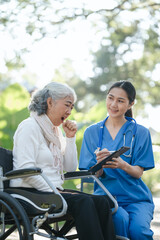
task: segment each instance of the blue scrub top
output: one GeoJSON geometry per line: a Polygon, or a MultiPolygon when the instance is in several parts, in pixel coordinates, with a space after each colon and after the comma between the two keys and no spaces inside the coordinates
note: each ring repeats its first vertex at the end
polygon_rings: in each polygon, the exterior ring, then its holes
{"type": "MultiPolygon", "coordinates": [[[[151,193],[149,189],[142,180],[141,178],[137,179],[131,176],[124,171],[120,169],[104,169],[105,177],[101,178],[100,179],[113,196],[115,196],[118,202],[121,206],[131,203],[140,202],[142,201],[153,202],[151,193]]],[[[147,170],[154,168],[154,160],[152,146],[151,138],[149,130],[142,126],[137,123],[137,129],[135,137],[133,144],[132,156],[130,157],[121,156],[122,159],[132,165],[137,165],[142,167],[147,170]]],[[[99,134],[100,126],[102,126],[102,121],[87,128],[84,134],[81,150],[80,156],[79,169],[88,169],[97,163],[96,156],[94,152],[98,146],[99,140],[99,134]]],[[[127,123],[128,125],[126,132],[126,139],[125,146],[130,146],[131,141],[133,134],[133,130],[135,125],[134,121],[128,124],[128,120],[121,128],[118,133],[115,139],[113,140],[106,126],[104,126],[102,138],[102,148],[100,149],[107,148],[110,152],[118,149],[124,145],[124,138],[123,134],[127,123]]],[[[96,182],[94,188],[94,193],[97,195],[101,195],[106,194],[96,182]]],[[[124,154],[128,155],[130,150],[124,154]]]]}

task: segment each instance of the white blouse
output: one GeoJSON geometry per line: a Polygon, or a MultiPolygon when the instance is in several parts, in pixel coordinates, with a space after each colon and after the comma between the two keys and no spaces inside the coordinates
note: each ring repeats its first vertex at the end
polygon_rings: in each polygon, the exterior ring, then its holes
{"type": "MultiPolygon", "coordinates": [[[[63,180],[60,173],[54,166],[54,161],[53,156],[42,133],[42,131],[40,127],[34,118],[30,117],[20,123],[16,131],[14,136],[13,159],[13,169],[15,170],[25,168],[37,167],[42,169],[44,174],[45,174],[55,187],[62,189],[63,180]]],[[[61,146],[62,150],[63,158],[63,167],[64,171],[75,171],[78,165],[77,150],[75,141],[75,137],[71,138],[63,137],[61,129],[59,128],[61,146]]],[[[10,187],[26,187],[35,188],[41,191],[52,191],[48,185],[40,175],[36,175],[38,176],[33,176],[25,178],[14,179],[10,181],[10,187]]]]}

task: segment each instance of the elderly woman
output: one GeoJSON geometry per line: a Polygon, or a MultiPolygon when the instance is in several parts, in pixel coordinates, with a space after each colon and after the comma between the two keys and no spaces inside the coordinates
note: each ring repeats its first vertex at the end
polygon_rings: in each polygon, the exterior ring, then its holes
{"type": "MultiPolygon", "coordinates": [[[[77,153],[75,141],[75,136],[77,129],[76,124],[70,120],[66,120],[71,113],[76,99],[76,95],[73,89],[72,89],[67,85],[55,82],[47,84],[42,90],[37,91],[34,95],[29,106],[30,113],[30,117],[23,121],[18,127],[14,136],[13,161],[14,169],[28,168],[33,167],[38,167],[42,169],[44,173],[52,183],[61,193],[68,205],[68,212],[73,216],[78,234],[80,240],[114,240],[115,237],[110,208],[107,198],[104,196],[96,196],[80,193],[82,192],[65,191],[62,186],[64,180],[63,175],[63,171],[75,171],[78,163],[77,158],[77,153]],[[60,128],[61,123],[66,136],[64,137],[60,128]]],[[[11,180],[11,187],[21,187],[34,188],[41,191],[51,191],[51,190],[45,181],[39,176],[11,180]]]]}

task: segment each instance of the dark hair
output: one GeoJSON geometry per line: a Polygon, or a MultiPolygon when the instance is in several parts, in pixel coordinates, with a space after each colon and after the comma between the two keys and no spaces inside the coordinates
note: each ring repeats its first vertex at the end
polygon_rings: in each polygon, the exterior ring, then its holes
{"type": "MultiPolygon", "coordinates": [[[[133,101],[134,103],[134,101],[136,97],[136,91],[134,87],[131,82],[127,81],[126,81],[122,80],[124,81],[119,81],[113,84],[108,91],[107,95],[111,90],[111,89],[116,88],[122,88],[127,94],[129,101],[130,105],[133,101]]],[[[132,110],[133,109],[129,109],[125,114],[125,116],[129,117],[133,117],[132,110]]]]}

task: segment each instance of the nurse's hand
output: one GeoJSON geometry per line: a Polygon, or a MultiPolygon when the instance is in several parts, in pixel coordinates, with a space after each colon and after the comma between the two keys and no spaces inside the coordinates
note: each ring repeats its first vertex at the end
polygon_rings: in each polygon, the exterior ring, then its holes
{"type": "Polygon", "coordinates": [[[116,157],[118,158],[112,158],[112,161],[108,161],[104,166],[103,164],[103,168],[107,168],[118,169],[118,168],[123,170],[131,176],[137,179],[139,179],[143,174],[144,168],[139,166],[133,166],[124,161],[121,157],[116,157]]]}
{"type": "Polygon", "coordinates": [[[108,149],[105,148],[103,149],[97,153],[96,154],[96,158],[98,163],[105,159],[106,157],[110,155],[110,151],[109,153],[108,149]]]}
{"type": "Polygon", "coordinates": [[[63,122],[62,126],[64,131],[66,135],[66,137],[70,138],[74,137],[77,131],[77,126],[75,122],[70,120],[65,120],[67,121],[63,122]]]}
{"type": "Polygon", "coordinates": [[[112,160],[107,162],[103,167],[106,168],[110,168],[114,169],[118,168],[121,169],[125,169],[126,163],[121,157],[116,157],[118,158],[112,158],[112,160]]]}
{"type": "MultiPolygon", "coordinates": [[[[122,158],[118,157],[119,158],[112,158],[112,160],[107,162],[107,163],[103,165],[103,168],[111,168],[116,169],[114,168],[119,168],[123,169],[125,166],[126,162],[125,161],[124,162],[122,158]]],[[[105,159],[105,158],[111,154],[108,150],[109,149],[104,148],[104,149],[100,151],[96,154],[96,158],[98,163],[105,159]]]]}

